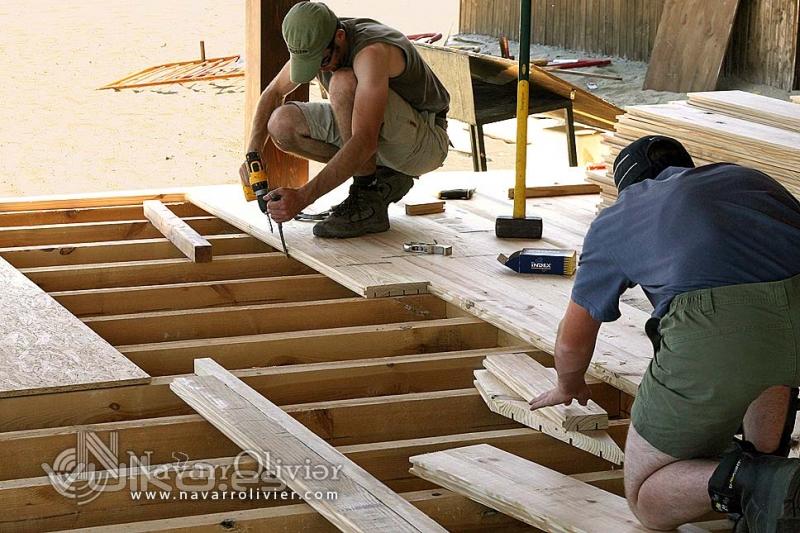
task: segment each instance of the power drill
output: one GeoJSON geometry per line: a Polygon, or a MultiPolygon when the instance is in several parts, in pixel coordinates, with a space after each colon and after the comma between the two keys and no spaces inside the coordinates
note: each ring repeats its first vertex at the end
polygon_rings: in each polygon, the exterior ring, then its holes
{"type": "MultiPolygon", "coordinates": [[[[253,151],[246,154],[246,162],[248,169],[250,186],[256,198],[259,208],[267,217],[271,232],[273,232],[273,228],[268,206],[270,200],[280,201],[280,195],[270,194],[268,179],[258,152],[253,151]]],[[[286,245],[282,227],[282,223],[278,223],[278,229],[284,253],[288,256],[288,251],[286,245]]]]}

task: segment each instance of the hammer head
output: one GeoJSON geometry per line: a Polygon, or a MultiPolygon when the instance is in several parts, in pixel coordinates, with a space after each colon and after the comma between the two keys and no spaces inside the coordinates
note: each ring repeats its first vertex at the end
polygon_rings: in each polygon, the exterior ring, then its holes
{"type": "Polygon", "coordinates": [[[496,236],[499,238],[541,239],[543,226],[541,217],[528,216],[521,218],[516,218],[509,216],[501,216],[496,219],[496,236]]]}

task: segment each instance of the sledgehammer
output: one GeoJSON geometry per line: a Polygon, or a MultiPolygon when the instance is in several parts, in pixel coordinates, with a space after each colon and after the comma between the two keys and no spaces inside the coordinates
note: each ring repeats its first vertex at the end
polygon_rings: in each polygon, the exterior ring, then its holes
{"type": "Polygon", "coordinates": [[[526,200],[525,189],[526,185],[527,125],[529,106],[529,71],[531,8],[531,0],[521,0],[520,21],[520,43],[516,115],[517,121],[516,162],[515,185],[513,216],[501,216],[496,219],[496,237],[501,238],[513,238],[540,239],[542,235],[542,221],[541,217],[525,216],[526,200]]]}

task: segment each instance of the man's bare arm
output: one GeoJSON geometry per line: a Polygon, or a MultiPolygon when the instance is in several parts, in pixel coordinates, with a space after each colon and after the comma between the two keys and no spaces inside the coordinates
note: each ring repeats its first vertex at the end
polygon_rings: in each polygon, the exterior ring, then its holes
{"type": "Polygon", "coordinates": [[[570,300],[564,316],[559,325],[555,349],[555,364],[558,375],[558,384],[556,388],[533,399],[530,403],[532,410],[551,405],[564,403],[569,404],[576,398],[582,405],[586,404],[589,398],[589,389],[585,382],[584,377],[590,363],[594,350],[598,333],[601,323],[593,318],[586,309],[570,300]]]}
{"type": "Polygon", "coordinates": [[[252,120],[252,126],[246,152],[255,151],[263,152],[268,136],[267,128],[268,122],[274,110],[283,104],[285,97],[297,88],[298,84],[292,83],[290,77],[289,62],[287,62],[276,76],[265,89],[260,96],[252,120]]]}

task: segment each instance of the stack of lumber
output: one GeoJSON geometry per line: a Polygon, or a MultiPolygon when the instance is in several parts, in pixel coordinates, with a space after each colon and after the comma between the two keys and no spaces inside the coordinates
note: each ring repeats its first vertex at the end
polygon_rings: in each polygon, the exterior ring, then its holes
{"type": "Polygon", "coordinates": [[[770,175],[781,183],[796,196],[800,196],[800,108],[793,103],[740,91],[690,93],[688,100],[659,105],[645,105],[628,107],[625,114],[619,117],[614,134],[607,135],[603,142],[609,149],[606,156],[610,171],[604,176],[592,174],[587,178],[601,187],[601,209],[615,202],[617,194],[611,172],[611,165],[622,148],[642,136],[656,134],[670,136],[682,142],[692,156],[697,166],[720,162],[730,162],[757,169],[770,175]]]}
{"type": "Polygon", "coordinates": [[[528,402],[537,396],[554,388],[558,382],[554,369],[545,367],[534,359],[523,353],[488,355],[483,362],[484,370],[474,371],[474,385],[491,411],[506,417],[617,464],[622,464],[624,457],[623,452],[605,430],[609,425],[607,412],[590,399],[586,407],[578,404],[553,406],[531,411],[528,402]]]}

